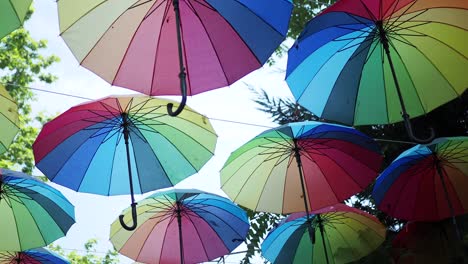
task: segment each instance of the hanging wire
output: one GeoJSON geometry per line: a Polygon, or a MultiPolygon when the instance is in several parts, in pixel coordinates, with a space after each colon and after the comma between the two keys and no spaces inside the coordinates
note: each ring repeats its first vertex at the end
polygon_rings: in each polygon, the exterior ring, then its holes
{"type": "MultiPolygon", "coordinates": [[[[27,86],[23,86],[10,83],[0,82],[0,84],[5,85],[14,86],[18,87],[25,88],[35,91],[49,93],[64,96],[70,97],[83,100],[91,101],[97,99],[70,94],[52,91],[33,87],[27,86]]],[[[224,122],[226,123],[237,124],[256,127],[261,127],[270,129],[276,127],[274,126],[263,125],[252,123],[239,121],[235,120],[231,120],[219,118],[211,117],[206,117],[209,119],[213,121],[224,122]]],[[[408,141],[394,140],[389,139],[373,138],[377,141],[385,142],[402,144],[417,145],[417,143],[408,141]]]]}

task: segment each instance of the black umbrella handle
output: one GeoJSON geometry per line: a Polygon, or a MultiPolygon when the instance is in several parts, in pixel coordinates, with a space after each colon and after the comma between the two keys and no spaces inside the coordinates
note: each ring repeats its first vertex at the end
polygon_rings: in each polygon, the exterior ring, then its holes
{"type": "Polygon", "coordinates": [[[402,115],[403,117],[406,130],[409,137],[409,138],[417,143],[422,144],[427,144],[433,141],[435,137],[435,131],[432,127],[428,128],[430,129],[430,136],[426,138],[420,138],[415,135],[413,131],[412,125],[409,118],[409,115],[405,113],[405,114],[402,115]]]}
{"type": "Polygon", "coordinates": [[[124,221],[124,215],[120,215],[119,218],[120,223],[123,228],[129,231],[132,231],[136,229],[137,225],[137,214],[136,207],[137,203],[133,203],[131,204],[132,210],[132,220],[133,222],[131,226],[127,226],[125,222],[124,221]]]}

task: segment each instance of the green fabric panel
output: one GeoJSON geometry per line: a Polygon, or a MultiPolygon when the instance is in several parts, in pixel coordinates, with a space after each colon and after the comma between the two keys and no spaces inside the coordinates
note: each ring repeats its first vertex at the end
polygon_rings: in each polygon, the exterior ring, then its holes
{"type": "Polygon", "coordinates": [[[256,211],[279,212],[283,212],[286,205],[286,203],[283,203],[284,195],[285,195],[284,190],[286,182],[289,159],[283,159],[282,163],[287,163],[286,165],[278,164],[271,172],[270,176],[265,184],[257,205],[254,210],[256,211]]]}
{"type": "MultiPolygon", "coordinates": [[[[414,117],[429,111],[456,97],[457,95],[452,89],[450,85],[447,81],[421,51],[416,49],[413,47],[403,43],[395,43],[396,46],[399,53],[403,59],[403,63],[410,75],[418,94],[419,98],[414,98],[414,91],[409,90],[406,81],[402,81],[402,90],[406,105],[408,105],[408,111],[411,117],[414,117]],[[421,112],[420,108],[411,107],[418,104],[420,100],[425,111],[421,112]]],[[[439,48],[442,48],[437,43],[426,40],[427,45],[432,46],[432,53],[439,48]]],[[[402,67],[403,65],[397,63],[396,67],[402,67]]],[[[406,37],[412,41],[416,38],[406,37]]],[[[420,37],[417,41],[421,41],[420,37]]]]}
{"type": "Polygon", "coordinates": [[[20,27],[21,23],[18,19],[15,12],[8,1],[4,0],[3,0],[1,1],[0,2],[0,38],[2,38],[7,35],[11,32],[19,27],[20,27]]]}
{"type": "Polygon", "coordinates": [[[311,264],[313,263],[314,255],[313,246],[311,243],[307,228],[304,229],[304,234],[301,239],[296,250],[296,253],[293,260],[293,264],[311,264]]]}
{"type": "MultiPolygon", "coordinates": [[[[314,264],[322,263],[326,263],[326,258],[325,251],[323,245],[322,236],[318,227],[316,227],[315,235],[316,239],[314,244],[313,249],[314,264]]],[[[330,243],[329,241],[328,241],[326,229],[324,233],[325,239],[325,244],[326,244],[329,263],[332,264],[336,263],[331,250],[330,243]]]]}
{"type": "MultiPolygon", "coordinates": [[[[32,2],[32,0],[8,0],[12,3],[21,22],[22,23],[23,23],[26,15],[32,2]]],[[[5,1],[7,0],[3,0],[5,1]]]]}
{"type": "MultiPolygon", "coordinates": [[[[399,41],[393,41],[397,50],[390,46],[390,52],[396,75],[401,91],[406,109],[411,118],[424,114],[424,111],[422,107],[410,76],[405,66],[398,54],[400,52],[399,47],[407,44],[399,44],[399,41]]],[[[385,80],[385,86],[387,97],[387,103],[389,119],[389,123],[397,122],[402,120],[401,113],[401,105],[397,93],[395,84],[387,57],[385,56],[384,72],[385,80]]]]}
{"type": "Polygon", "coordinates": [[[35,221],[32,217],[30,213],[28,208],[24,205],[13,199],[9,199],[9,203],[10,202],[14,211],[16,222],[18,232],[21,243],[21,250],[24,250],[44,246],[48,244],[44,240],[41,233],[38,228],[35,221]]]}
{"type": "Polygon", "coordinates": [[[355,116],[354,125],[383,124],[388,124],[386,96],[384,87],[383,70],[381,54],[382,54],[382,46],[376,41],[370,49],[368,60],[363,69],[360,84],[355,110],[355,116]]]}
{"type": "MultiPolygon", "coordinates": [[[[468,78],[466,78],[466,69],[468,69],[468,46],[466,42],[468,39],[468,34],[465,30],[443,24],[431,23],[411,28],[414,30],[428,36],[421,37],[419,36],[409,36],[405,38],[418,48],[437,69],[440,73],[442,77],[446,78],[453,89],[445,92],[453,98],[459,94],[463,93],[468,86],[468,78]],[[464,39],[462,36],[466,36],[464,39]]],[[[439,99],[433,95],[428,97],[435,100],[439,99]]]]}
{"type": "Polygon", "coordinates": [[[34,200],[26,199],[22,199],[22,201],[27,208],[32,218],[35,222],[35,224],[39,230],[46,244],[48,244],[65,235],[62,230],[58,227],[56,222],[46,210],[36,202],[34,200]]]}
{"type": "Polygon", "coordinates": [[[0,227],[2,235],[0,241],[0,251],[20,251],[22,250],[18,236],[15,218],[12,210],[9,206],[3,195],[0,201],[0,227]]]}

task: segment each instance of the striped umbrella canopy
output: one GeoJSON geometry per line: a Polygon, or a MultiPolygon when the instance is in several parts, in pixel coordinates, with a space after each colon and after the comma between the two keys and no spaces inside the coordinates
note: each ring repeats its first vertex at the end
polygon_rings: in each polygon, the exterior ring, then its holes
{"type": "Polygon", "coordinates": [[[64,258],[55,253],[48,250],[44,248],[35,248],[37,249],[32,249],[20,252],[0,252],[0,264],[69,264],[70,262],[64,258]]]}
{"type": "Polygon", "coordinates": [[[462,95],[468,86],[468,76],[465,71],[468,67],[468,49],[466,43],[468,36],[468,0],[340,0],[309,21],[297,41],[289,51],[286,80],[294,96],[300,104],[322,118],[350,125],[390,124],[404,120],[409,133],[416,141],[430,142],[414,137],[409,118],[424,115],[436,108],[462,95]]]}
{"type": "MultiPolygon", "coordinates": [[[[122,229],[117,220],[112,224],[111,229],[110,239],[116,249],[122,254],[142,263],[198,263],[212,260],[229,253],[244,241],[249,228],[249,224],[246,212],[226,198],[216,195],[192,189],[187,190],[181,189],[175,189],[156,193],[139,202],[137,210],[142,222],[135,231],[129,232],[122,229]]],[[[127,208],[126,215],[131,213],[127,208]]]]}
{"type": "Polygon", "coordinates": [[[112,1],[101,0],[91,1],[59,0],[58,6],[61,35],[81,65],[89,69],[111,84],[127,88],[149,95],[183,95],[182,107],[185,103],[186,95],[193,95],[229,85],[233,83],[264,64],[285,38],[293,5],[291,0],[134,0],[112,1]]]}
{"type": "Polygon", "coordinates": [[[386,228],[373,216],[355,208],[350,207],[343,204],[337,204],[311,213],[308,217],[305,212],[299,213],[295,213],[287,217],[279,226],[272,230],[262,244],[262,255],[273,264],[312,264],[331,263],[336,264],[347,263],[358,260],[367,255],[374,250],[385,240],[386,232],[386,228]]]}
{"type": "Polygon", "coordinates": [[[168,115],[165,108],[168,103],[173,101],[145,96],[112,96],[85,103],[71,108],[45,125],[33,145],[36,165],[51,181],[77,191],[105,195],[131,194],[132,207],[135,208],[134,193],[142,193],[172,186],[197,172],[213,156],[217,137],[208,119],[190,108],[175,118],[168,115]]]}
{"type": "Polygon", "coordinates": [[[221,171],[221,187],[233,201],[252,210],[286,214],[293,212],[315,210],[338,203],[359,192],[372,182],[378,174],[383,158],[379,147],[375,140],[352,128],[338,125],[309,121],[292,123],[265,131],[252,139],[236,150],[229,157],[221,171]]]}
{"type": "Polygon", "coordinates": [[[44,183],[22,173],[0,168],[0,251],[22,251],[47,245],[59,238],[65,236],[71,226],[75,223],[74,216],[74,206],[57,190],[44,183]]]}
{"type": "Polygon", "coordinates": [[[3,85],[0,84],[0,137],[0,154],[5,152],[9,146],[12,142],[19,130],[19,122],[18,107],[3,85]]]}
{"type": "Polygon", "coordinates": [[[0,39],[7,35],[16,29],[20,27],[23,23],[30,6],[33,0],[2,0],[0,3],[0,39]]]}

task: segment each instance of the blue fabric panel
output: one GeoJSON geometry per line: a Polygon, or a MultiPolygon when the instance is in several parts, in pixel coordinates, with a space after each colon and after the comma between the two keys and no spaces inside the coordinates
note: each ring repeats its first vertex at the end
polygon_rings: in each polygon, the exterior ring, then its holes
{"type": "MultiPolygon", "coordinates": [[[[36,166],[39,170],[52,181],[53,181],[61,169],[64,163],[66,163],[71,155],[76,155],[75,151],[79,148],[97,132],[92,128],[81,130],[65,140],[51,151],[38,163],[37,162],[36,166]]],[[[94,141],[98,141],[100,140],[96,137],[91,139],[94,141]]],[[[75,177],[83,176],[79,175],[75,177]]],[[[101,127],[103,126],[95,125],[101,127]]],[[[81,164],[84,160],[80,162],[81,164]]]]}
{"type": "Polygon", "coordinates": [[[66,264],[71,263],[57,254],[54,253],[49,251],[42,248],[38,248],[36,249],[28,250],[23,252],[23,254],[25,254],[29,256],[43,264],[66,264]]]}
{"type": "MultiPolygon", "coordinates": [[[[295,229],[295,232],[288,237],[284,244],[283,248],[276,258],[273,264],[294,263],[294,259],[296,255],[299,244],[303,236],[305,235],[309,237],[308,231],[305,223],[295,229]]],[[[310,250],[313,250],[312,243],[311,246],[310,250]]]]}
{"type": "MultiPolygon", "coordinates": [[[[82,130],[69,138],[57,147],[47,155],[46,159],[41,160],[41,162],[48,161],[43,166],[50,168],[58,167],[59,169],[52,181],[56,183],[74,190],[78,190],[83,179],[86,175],[86,172],[91,161],[106,135],[98,132],[95,136],[89,135],[89,130],[82,130]],[[86,134],[87,140],[82,142],[82,134],[86,134]],[[76,149],[75,141],[81,142],[81,144],[76,149]],[[69,150],[74,148],[74,152],[69,150]],[[78,137],[78,141],[74,139],[78,137]],[[63,148],[65,152],[61,152],[63,148]]],[[[92,131],[90,132],[96,133],[96,131],[92,131]]]]}
{"type": "Polygon", "coordinates": [[[356,103],[362,71],[366,61],[372,42],[374,39],[374,34],[368,34],[366,39],[362,42],[348,61],[342,70],[329,96],[321,117],[323,118],[336,121],[346,124],[351,125],[354,123],[354,118],[356,103]]]}
{"type": "MultiPolygon", "coordinates": [[[[236,0],[246,6],[274,28],[280,33],[284,36],[286,36],[293,7],[292,0],[256,0],[254,1],[250,0],[236,0]]],[[[222,3],[226,0],[221,0],[222,3]]]]}
{"type": "MultiPolygon", "coordinates": [[[[109,189],[108,191],[110,195],[130,194],[129,177],[126,151],[125,142],[122,136],[115,147],[114,154],[113,166],[111,172],[112,174],[109,189]]],[[[130,162],[131,164],[132,178],[134,190],[134,193],[138,194],[142,194],[140,187],[138,179],[138,173],[136,167],[136,160],[135,160],[132,142],[133,141],[129,140],[130,162]]]]}
{"type": "Polygon", "coordinates": [[[284,40],[284,36],[279,33],[272,27],[268,24],[263,22],[262,19],[248,9],[247,7],[235,0],[227,0],[219,1],[213,0],[207,0],[208,3],[219,12],[222,17],[227,20],[244,41],[261,64],[265,63],[270,56],[276,49],[280,43],[284,40]]]}
{"type": "Polygon", "coordinates": [[[283,247],[288,240],[297,230],[299,228],[304,224],[305,220],[300,218],[293,221],[284,223],[285,224],[280,225],[270,232],[266,239],[263,242],[261,247],[262,249],[262,254],[269,260],[275,260],[279,255],[283,247]]]}
{"type": "Polygon", "coordinates": [[[143,135],[141,134],[130,133],[130,137],[133,148],[133,153],[135,157],[136,167],[138,174],[138,182],[134,182],[134,184],[138,184],[140,188],[143,193],[154,190],[159,189],[170,187],[174,185],[170,180],[168,176],[155,155],[154,151],[148,143],[143,139],[143,135]]]}

